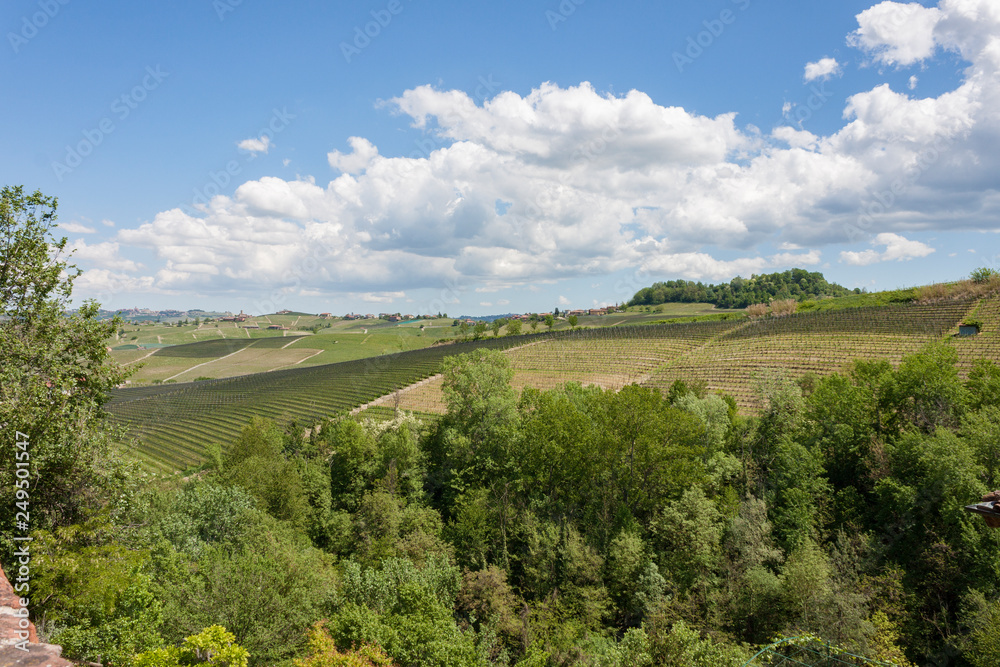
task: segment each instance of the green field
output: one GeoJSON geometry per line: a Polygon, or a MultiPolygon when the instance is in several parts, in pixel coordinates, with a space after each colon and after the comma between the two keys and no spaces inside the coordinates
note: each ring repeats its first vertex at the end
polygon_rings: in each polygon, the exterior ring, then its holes
{"type": "MultiPolygon", "coordinates": [[[[125,325],[115,340],[109,341],[115,359],[123,365],[137,365],[140,369],[130,378],[130,384],[137,386],[162,382],[186,382],[201,378],[215,379],[300,366],[316,366],[429,347],[439,340],[454,340],[460,334],[451,317],[392,324],[382,320],[332,320],[291,314],[262,316],[243,323],[208,323],[181,325],[125,325]],[[266,329],[271,324],[290,327],[287,331],[266,329]],[[261,329],[242,328],[249,324],[257,324],[261,329]]],[[[742,313],[738,311],[720,311],[708,304],[666,304],[652,308],[601,316],[581,316],[577,328],[611,327],[650,322],[672,317],[692,317],[723,312],[742,313]]],[[[567,331],[573,329],[565,319],[557,319],[552,331],[567,331]]],[[[548,332],[543,323],[534,330],[528,325],[523,326],[523,333],[548,332]]]]}
{"type": "MultiPolygon", "coordinates": [[[[367,326],[354,322],[338,321],[314,334],[305,330],[285,331],[241,329],[230,323],[221,323],[218,328],[172,327],[141,327],[138,334],[134,332],[135,327],[126,327],[125,343],[113,348],[113,356],[122,364],[141,364],[140,369],[131,377],[130,384],[141,385],[159,381],[189,381],[200,377],[221,378],[250,373],[270,371],[297,365],[321,365],[428,347],[438,339],[453,335],[452,320],[427,320],[424,331],[417,325],[398,326],[369,320],[367,326]],[[131,348],[136,344],[143,344],[144,349],[131,348]],[[132,342],[132,336],[140,336],[132,342]]],[[[271,320],[295,318],[290,316],[270,316],[271,320]]]]}
{"type": "MultiPolygon", "coordinates": [[[[750,379],[763,369],[779,369],[794,378],[808,373],[825,374],[844,370],[856,359],[886,358],[893,363],[933,341],[947,340],[957,348],[963,373],[979,358],[1000,361],[1000,298],[956,300],[931,305],[901,304],[804,312],[789,317],[640,325],[645,315],[663,319],[663,312],[593,317],[604,325],[568,330],[568,325],[543,333],[427,347],[438,335],[411,325],[333,327],[315,335],[212,340],[154,350],[125,350],[122,356],[146,354],[141,375],[150,379],[173,377],[174,382],[117,390],[107,409],[139,440],[138,454],[152,468],[167,472],[202,463],[208,443],[227,446],[250,416],[260,415],[308,426],[328,416],[344,412],[436,374],[444,357],[484,346],[507,350],[515,371],[514,386],[548,388],[570,381],[616,389],[633,382],[665,390],[677,379],[703,382],[709,390],[732,394],[743,411],[756,409],[750,379]],[[984,323],[979,336],[958,338],[958,323],[973,316],[984,323]],[[188,381],[213,375],[221,379],[193,382],[188,381]]],[[[392,400],[403,408],[429,413],[443,411],[440,381],[431,381],[392,400]]]]}

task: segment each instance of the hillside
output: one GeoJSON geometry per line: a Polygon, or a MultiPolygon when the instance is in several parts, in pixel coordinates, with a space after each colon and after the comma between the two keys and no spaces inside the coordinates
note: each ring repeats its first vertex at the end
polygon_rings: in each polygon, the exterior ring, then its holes
{"type": "MultiPolygon", "coordinates": [[[[128,380],[132,386],[222,378],[295,367],[316,366],[424,348],[440,342],[463,340],[463,331],[450,317],[394,323],[382,320],[328,320],[314,316],[272,314],[249,319],[245,322],[201,322],[176,325],[158,324],[143,325],[125,324],[108,344],[117,362],[139,368],[128,380]],[[267,329],[273,325],[284,329],[267,329]]],[[[704,316],[723,312],[708,304],[663,304],[652,311],[579,316],[577,324],[582,327],[606,327],[646,323],[667,318],[704,316]]],[[[529,323],[521,329],[526,333],[549,332],[545,324],[536,322],[535,329],[529,323]]],[[[563,331],[574,328],[563,318],[557,318],[551,331],[563,331]]],[[[512,331],[508,324],[498,332],[506,336],[512,331]]],[[[741,317],[741,311],[728,311],[741,317]]],[[[464,338],[472,338],[471,331],[464,338]]]]}
{"type": "MultiPolygon", "coordinates": [[[[514,370],[513,387],[551,388],[570,381],[616,389],[634,383],[667,391],[675,380],[704,383],[708,391],[732,395],[743,412],[757,408],[751,386],[754,374],[766,369],[779,369],[795,379],[809,373],[824,375],[846,369],[855,359],[886,359],[893,363],[933,341],[949,340],[958,350],[963,373],[979,358],[1000,360],[1000,298],[960,299],[934,304],[907,303],[799,313],[788,317],[602,327],[498,338],[401,352],[383,356],[192,383],[169,384],[116,391],[108,409],[120,422],[129,424],[140,443],[140,456],[152,467],[165,471],[202,463],[209,443],[228,444],[251,415],[269,416],[284,423],[294,419],[304,426],[429,378],[419,386],[396,394],[391,403],[402,409],[430,413],[444,412],[440,379],[433,379],[443,358],[482,346],[507,350],[514,370]],[[973,316],[983,322],[982,332],[976,337],[957,338],[958,323],[973,316]]],[[[160,350],[161,362],[200,360],[198,355],[229,354],[230,363],[242,355],[248,364],[231,369],[252,368],[252,353],[279,350],[282,339],[236,342],[220,341],[160,350]]],[[[316,336],[297,344],[301,355],[314,346],[316,336]]],[[[181,377],[190,377],[203,371],[192,369],[181,377]]]]}
{"type": "Polygon", "coordinates": [[[518,338],[505,337],[428,348],[319,366],[296,368],[211,380],[120,389],[116,390],[106,407],[116,421],[130,427],[130,434],[140,442],[137,454],[152,470],[171,471],[202,463],[207,459],[208,447],[214,443],[227,447],[251,416],[269,417],[283,423],[294,420],[305,426],[367,402],[436,373],[444,357],[482,347],[501,348],[518,344],[518,338]]]}

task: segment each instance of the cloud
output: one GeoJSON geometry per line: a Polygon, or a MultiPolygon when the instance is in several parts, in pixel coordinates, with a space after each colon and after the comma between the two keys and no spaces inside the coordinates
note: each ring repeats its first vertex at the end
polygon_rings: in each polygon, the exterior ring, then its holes
{"type": "Polygon", "coordinates": [[[558,298],[558,305],[563,306],[567,306],[571,304],[571,301],[566,297],[562,295],[561,294],[558,298]]]}
{"type": "Polygon", "coordinates": [[[912,75],[908,81],[908,89],[913,90],[917,87],[919,79],[916,75],[912,75]]]}
{"type": "Polygon", "coordinates": [[[75,221],[70,221],[66,222],[59,222],[58,227],[65,232],[74,233],[91,234],[96,232],[95,228],[87,226],[75,221]]]}
{"type": "Polygon", "coordinates": [[[327,154],[330,166],[347,174],[358,174],[365,170],[378,155],[378,149],[371,142],[361,137],[349,137],[348,142],[352,149],[352,153],[344,154],[334,150],[327,154]]]}
{"type": "Polygon", "coordinates": [[[907,66],[928,58],[932,55],[937,45],[934,34],[935,29],[945,14],[939,8],[926,8],[915,2],[904,4],[888,0],[861,12],[857,17],[859,28],[847,38],[849,45],[859,48],[865,52],[876,62],[888,65],[907,66]]]}
{"type": "Polygon", "coordinates": [[[405,297],[405,292],[401,291],[393,291],[395,292],[369,293],[361,294],[360,297],[363,301],[370,303],[381,303],[385,304],[392,303],[397,299],[401,299],[405,297]]]}
{"type": "Polygon", "coordinates": [[[857,247],[840,259],[853,265],[918,256],[924,244],[906,245],[914,231],[995,228],[1000,203],[1000,9],[988,0],[943,0],[936,11],[885,2],[858,16],[857,45],[879,63],[915,62],[941,48],[959,52],[970,64],[952,89],[935,97],[915,98],[884,84],[849,96],[840,128],[824,136],[788,127],[758,129],[739,125],[733,112],[711,116],[657,103],[640,90],[618,95],[600,93],[587,83],[565,88],[548,82],[523,95],[507,91],[481,103],[461,91],[422,86],[403,91],[383,105],[425,134],[426,151],[411,157],[382,155],[370,139],[349,137],[349,151],[332,150],[326,155],[333,172],[326,179],[264,177],[242,183],[231,196],[218,195],[198,211],[166,210],[134,229],[121,229],[113,241],[150,252],[158,263],[151,271],[158,289],[239,292],[267,302],[275,289],[313,290],[328,294],[387,294],[424,288],[493,292],[515,286],[528,289],[569,278],[594,279],[643,266],[654,278],[722,279],[797,266],[820,266],[824,247],[846,243],[864,218],[864,236],[889,239],[877,247],[857,247]]]}
{"type": "Polygon", "coordinates": [[[121,256],[119,242],[104,242],[88,245],[84,239],[78,239],[68,244],[66,250],[72,253],[72,259],[74,263],[80,261],[95,267],[107,269],[116,269],[120,271],[134,272],[139,270],[143,266],[121,256]]]}
{"type": "Polygon", "coordinates": [[[806,82],[811,82],[817,79],[827,80],[834,76],[840,76],[842,73],[842,68],[836,59],[827,57],[816,62],[808,63],[805,67],[805,71],[804,78],[806,82]]]}
{"type": "Polygon", "coordinates": [[[263,135],[259,138],[249,138],[237,143],[238,148],[254,154],[261,153],[268,153],[271,142],[270,136],[263,135]]]}
{"type": "Polygon", "coordinates": [[[83,272],[74,282],[74,292],[87,298],[94,298],[104,307],[122,307],[120,294],[151,293],[163,293],[156,285],[155,277],[149,276],[135,276],[107,269],[91,269],[83,272]]]}
{"type": "Polygon", "coordinates": [[[881,252],[870,249],[858,252],[854,251],[844,251],[839,254],[842,262],[855,266],[865,266],[884,261],[903,261],[926,256],[936,251],[935,249],[923,243],[907,239],[899,235],[891,233],[881,233],[876,236],[871,243],[875,246],[884,246],[885,250],[881,252]]]}

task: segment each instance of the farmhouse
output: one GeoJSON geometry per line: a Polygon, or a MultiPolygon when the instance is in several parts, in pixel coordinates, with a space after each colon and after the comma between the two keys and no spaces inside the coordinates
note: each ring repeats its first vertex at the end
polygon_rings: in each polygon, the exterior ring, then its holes
{"type": "Polygon", "coordinates": [[[234,316],[226,316],[219,318],[221,322],[243,322],[250,317],[241,310],[239,314],[234,316]]]}

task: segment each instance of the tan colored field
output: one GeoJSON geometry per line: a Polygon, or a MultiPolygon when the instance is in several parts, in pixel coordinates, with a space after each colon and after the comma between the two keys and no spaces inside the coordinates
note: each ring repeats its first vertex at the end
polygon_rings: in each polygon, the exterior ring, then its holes
{"type": "MultiPolygon", "coordinates": [[[[585,386],[594,385],[617,391],[628,384],[645,382],[656,371],[685,348],[690,348],[692,344],[682,345],[683,341],[663,340],[575,340],[569,341],[547,340],[504,352],[510,358],[514,374],[511,385],[519,393],[525,386],[544,390],[556,388],[570,382],[576,382],[585,386]]],[[[442,387],[442,377],[405,390],[381,400],[380,404],[392,406],[405,410],[443,414],[446,410],[442,387]]]]}
{"type": "MultiPolygon", "coordinates": [[[[213,359],[151,356],[143,361],[142,379],[147,382],[155,380],[185,382],[191,381],[198,377],[207,376],[215,378],[228,377],[275,370],[300,363],[323,351],[302,347],[291,346],[285,349],[268,349],[246,348],[227,356],[213,359]]],[[[147,355],[150,351],[141,351],[147,355]]]]}

